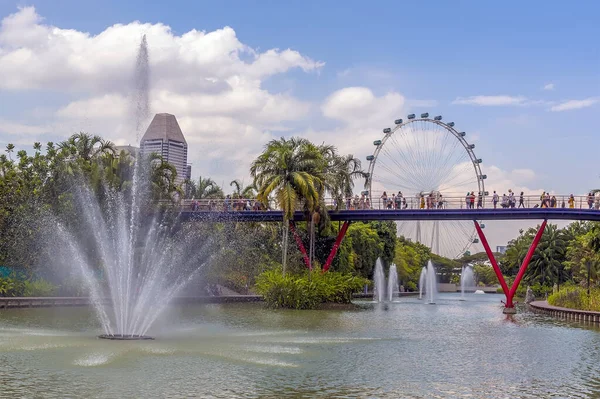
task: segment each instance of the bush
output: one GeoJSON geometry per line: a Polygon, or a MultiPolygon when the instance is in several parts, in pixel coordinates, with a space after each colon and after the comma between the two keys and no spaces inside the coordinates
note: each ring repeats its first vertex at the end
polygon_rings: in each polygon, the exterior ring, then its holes
{"type": "Polygon", "coordinates": [[[553,294],[548,297],[548,302],[550,305],[581,310],[596,311],[600,311],[600,289],[598,288],[592,289],[588,297],[587,292],[585,288],[569,286],[571,287],[562,287],[559,291],[553,294]]]}
{"type": "Polygon", "coordinates": [[[341,303],[351,303],[352,294],[361,290],[368,280],[361,277],[354,276],[348,273],[332,272],[323,273],[319,270],[309,271],[296,275],[289,274],[283,277],[281,269],[273,269],[264,272],[257,277],[255,286],[256,292],[262,295],[268,305],[276,308],[313,309],[326,302],[341,303]]]}
{"type": "Polygon", "coordinates": [[[8,277],[0,277],[0,297],[15,297],[23,295],[24,287],[24,282],[12,274],[8,277]]]}
{"type": "Polygon", "coordinates": [[[54,296],[58,290],[57,286],[45,280],[41,279],[38,279],[33,281],[29,280],[24,282],[23,296],[30,297],[43,297],[54,296]]]}

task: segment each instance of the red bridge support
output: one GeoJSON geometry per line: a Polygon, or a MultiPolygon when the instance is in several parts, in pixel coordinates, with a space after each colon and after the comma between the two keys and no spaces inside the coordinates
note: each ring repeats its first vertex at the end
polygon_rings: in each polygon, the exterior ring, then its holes
{"type": "Polygon", "coordinates": [[[541,225],[525,257],[517,275],[510,289],[508,288],[501,271],[479,223],[475,220],[475,226],[478,234],[487,254],[505,295],[506,299],[504,313],[509,314],[517,313],[514,308],[513,299],[517,289],[525,273],[529,263],[537,247],[545,229],[547,222],[546,218],[541,225]]]}
{"type": "Polygon", "coordinates": [[[340,230],[337,237],[332,249],[323,267],[323,272],[328,271],[341,243],[344,238],[349,226],[349,222],[345,221],[340,230]]]}
{"type": "Polygon", "coordinates": [[[295,223],[291,222],[290,223],[290,229],[293,234],[297,244],[300,250],[303,255],[303,258],[307,267],[310,270],[312,270],[312,266],[309,259],[308,254],[304,246],[301,238],[298,234],[295,228],[295,223]]]}
{"type": "MultiPolygon", "coordinates": [[[[346,221],[342,226],[339,232],[335,242],[331,251],[322,269],[323,273],[324,272],[328,271],[335,256],[348,229],[350,222],[346,221]]],[[[304,261],[308,269],[312,271],[312,266],[309,259],[308,254],[304,246],[301,238],[298,234],[295,228],[295,224],[292,222],[290,222],[290,229],[301,252],[303,256],[304,261]]]]}

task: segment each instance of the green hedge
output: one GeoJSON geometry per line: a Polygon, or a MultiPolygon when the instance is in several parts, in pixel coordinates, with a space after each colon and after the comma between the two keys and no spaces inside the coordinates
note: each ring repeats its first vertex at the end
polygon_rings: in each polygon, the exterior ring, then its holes
{"type": "Polygon", "coordinates": [[[352,294],[361,291],[365,284],[370,283],[367,279],[347,273],[333,272],[322,273],[318,270],[297,275],[292,274],[282,275],[281,269],[273,269],[264,272],[257,277],[255,286],[256,292],[262,295],[269,306],[277,308],[313,309],[324,303],[351,303],[352,294]]]}
{"type": "Polygon", "coordinates": [[[57,293],[58,287],[55,285],[43,279],[29,280],[23,280],[13,275],[6,277],[0,277],[0,297],[42,297],[53,296],[57,293]]]}
{"type": "Polygon", "coordinates": [[[600,311],[600,288],[593,288],[588,297],[586,288],[572,286],[562,288],[557,292],[548,297],[548,302],[550,305],[574,309],[592,311],[600,311]]]}

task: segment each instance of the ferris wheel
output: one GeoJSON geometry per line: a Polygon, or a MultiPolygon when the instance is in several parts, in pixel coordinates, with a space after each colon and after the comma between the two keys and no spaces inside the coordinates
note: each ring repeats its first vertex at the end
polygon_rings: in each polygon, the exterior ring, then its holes
{"type": "MultiPolygon", "coordinates": [[[[423,113],[418,117],[414,114],[408,115],[407,120],[397,119],[393,128],[385,128],[383,139],[373,141],[375,152],[366,158],[370,162],[365,187],[366,193],[370,199],[372,207],[376,209],[397,208],[406,209],[437,208],[468,208],[470,196],[472,192],[477,206],[484,206],[486,195],[484,181],[488,177],[481,172],[482,159],[476,157],[474,151],[475,145],[467,142],[465,132],[456,130],[454,122],[442,122],[442,115],[430,118],[428,113],[423,113]],[[402,198],[392,200],[392,195],[398,195],[402,198]]],[[[480,250],[476,231],[471,221],[397,221],[399,235],[411,240],[428,246],[436,254],[454,259],[460,257],[468,251],[480,250]]]]}

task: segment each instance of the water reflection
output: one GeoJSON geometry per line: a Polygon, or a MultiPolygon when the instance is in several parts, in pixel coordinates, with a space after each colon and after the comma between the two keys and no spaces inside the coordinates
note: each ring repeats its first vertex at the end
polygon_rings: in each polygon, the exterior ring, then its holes
{"type": "Polygon", "coordinates": [[[0,360],[5,367],[0,372],[0,397],[159,397],[328,398],[332,397],[421,398],[489,398],[598,397],[600,393],[600,333],[598,328],[525,312],[513,316],[503,315],[498,295],[477,296],[461,302],[458,295],[440,295],[435,305],[427,305],[415,298],[404,298],[388,303],[358,302],[355,309],[308,311],[272,311],[258,304],[202,305],[173,307],[151,332],[159,339],[152,342],[107,342],[93,338],[100,328],[86,308],[9,310],[0,312],[0,360]]]}

